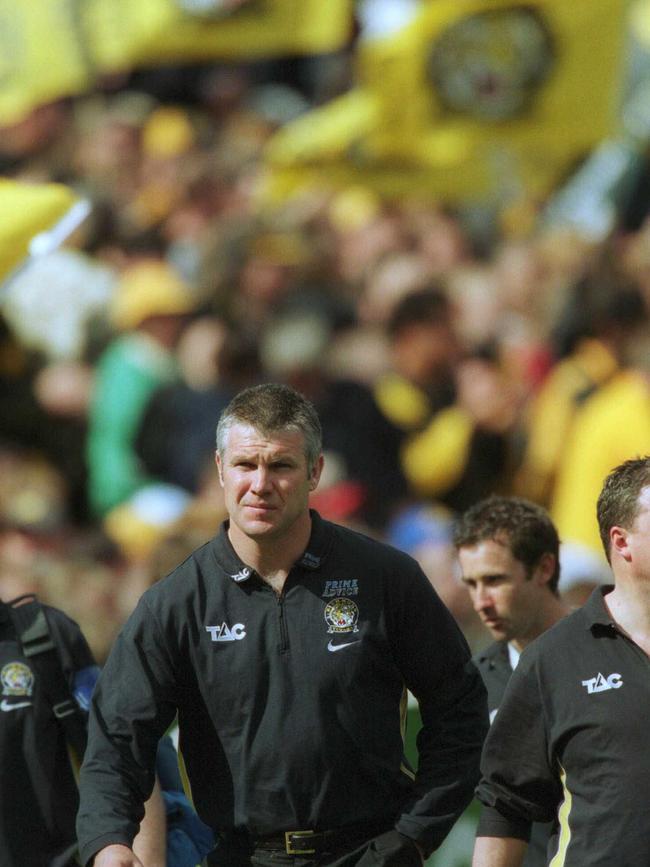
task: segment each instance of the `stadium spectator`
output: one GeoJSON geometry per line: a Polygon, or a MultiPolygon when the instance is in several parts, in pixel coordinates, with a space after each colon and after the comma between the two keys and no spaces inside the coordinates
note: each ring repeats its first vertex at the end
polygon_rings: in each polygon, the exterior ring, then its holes
{"type": "Polygon", "coordinates": [[[158,486],[155,479],[147,475],[136,452],[135,444],[148,400],[156,389],[178,376],[174,350],[190,312],[195,309],[196,302],[189,289],[163,260],[146,259],[133,263],[123,273],[114,298],[111,311],[113,324],[119,331],[99,359],[88,422],[87,454],[89,501],[96,514],[102,518],[109,535],[128,549],[131,544],[139,545],[149,526],[172,522],[187,504],[187,495],[178,488],[158,486]],[[128,512],[118,509],[138,495],[128,512]]]}

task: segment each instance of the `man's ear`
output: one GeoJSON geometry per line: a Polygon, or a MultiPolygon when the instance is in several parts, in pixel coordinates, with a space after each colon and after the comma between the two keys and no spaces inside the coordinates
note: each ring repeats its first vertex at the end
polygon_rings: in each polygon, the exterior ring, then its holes
{"type": "Polygon", "coordinates": [[[612,526],[609,533],[610,543],[610,557],[617,555],[628,562],[631,560],[631,553],[628,541],[628,532],[624,528],[617,526],[612,526]]]}
{"type": "Polygon", "coordinates": [[[310,491],[314,491],[317,487],[321,476],[324,464],[324,455],[321,453],[311,470],[309,484],[310,491]]]}
{"type": "Polygon", "coordinates": [[[215,451],[215,463],[218,471],[218,475],[220,483],[223,488],[224,485],[223,472],[223,468],[221,458],[219,451],[215,451]]]}
{"type": "Polygon", "coordinates": [[[552,578],[555,572],[557,564],[557,558],[552,552],[545,552],[540,558],[536,567],[535,572],[539,584],[548,584],[552,578]]]}

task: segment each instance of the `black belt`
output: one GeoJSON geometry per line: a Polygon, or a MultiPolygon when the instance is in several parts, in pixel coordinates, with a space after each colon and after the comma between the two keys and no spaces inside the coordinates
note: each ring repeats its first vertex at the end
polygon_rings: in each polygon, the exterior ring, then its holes
{"type": "Polygon", "coordinates": [[[390,829],[392,824],[388,819],[382,822],[360,823],[329,830],[293,830],[254,840],[254,848],[266,850],[283,851],[290,855],[314,855],[333,851],[349,845],[359,844],[390,829]]]}

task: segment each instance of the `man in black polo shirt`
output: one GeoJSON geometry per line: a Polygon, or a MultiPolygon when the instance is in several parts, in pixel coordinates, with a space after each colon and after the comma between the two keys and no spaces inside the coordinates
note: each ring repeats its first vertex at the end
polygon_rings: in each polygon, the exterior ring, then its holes
{"type": "Polygon", "coordinates": [[[218,422],[216,461],[229,517],[218,534],[144,594],[113,647],[92,699],[88,747],[81,773],[78,827],[82,863],[96,867],[143,867],[130,846],[152,784],[156,742],[178,712],[179,740],[197,811],[220,838],[211,863],[225,867],[284,865],[298,867],[419,867],[441,843],[473,795],[487,719],[485,690],[461,631],[414,559],[355,531],[321,519],[308,505],[323,468],[320,421],[312,404],[286,385],[267,383],[241,391],[223,412],[218,422]],[[419,763],[415,774],[405,761],[403,737],[407,690],[418,699],[423,724],[418,736],[419,763]]]}
{"type": "Polygon", "coordinates": [[[599,497],[597,511],[601,538],[615,577],[615,585],[596,589],[587,603],[543,634],[525,650],[511,679],[484,748],[478,797],[485,805],[478,828],[472,867],[520,867],[532,821],[555,821],[547,852],[550,867],[636,867],[650,863],[650,824],[647,807],[650,796],[650,751],[648,747],[648,719],[650,715],[650,680],[648,673],[650,646],[650,456],[627,461],[610,472],[599,497]]]}
{"type": "MultiPolygon", "coordinates": [[[[470,508],[457,523],[454,535],[463,581],[468,590],[474,608],[495,640],[474,658],[488,692],[488,705],[491,721],[496,715],[509,680],[524,648],[568,613],[558,594],[559,567],[559,540],[557,531],[546,511],[536,504],[518,497],[491,496],[470,508]]],[[[546,848],[551,827],[549,823],[535,823],[525,861],[525,867],[541,867],[546,864],[546,848]]]]}

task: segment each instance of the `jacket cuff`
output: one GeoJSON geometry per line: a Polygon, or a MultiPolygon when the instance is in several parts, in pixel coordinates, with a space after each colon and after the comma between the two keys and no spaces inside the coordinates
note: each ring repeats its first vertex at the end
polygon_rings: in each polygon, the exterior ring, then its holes
{"type": "Polygon", "coordinates": [[[126,836],[115,833],[108,833],[96,838],[80,847],[80,860],[84,867],[90,867],[93,863],[95,855],[104,848],[110,845],[122,845],[132,848],[132,839],[126,836]]]}
{"type": "Polygon", "coordinates": [[[431,844],[431,833],[424,829],[421,822],[416,819],[411,819],[407,816],[403,816],[397,821],[395,830],[403,837],[406,837],[419,845],[425,855],[425,859],[430,856],[436,847],[431,844]]]}
{"type": "Polygon", "coordinates": [[[529,842],[531,829],[531,822],[524,819],[507,816],[500,812],[496,808],[484,805],[481,812],[476,832],[476,837],[487,837],[514,838],[529,842]]]}

